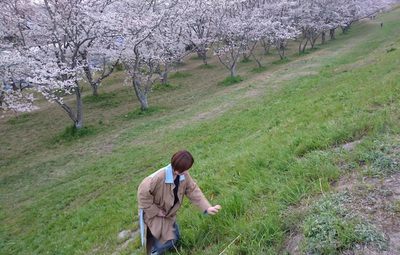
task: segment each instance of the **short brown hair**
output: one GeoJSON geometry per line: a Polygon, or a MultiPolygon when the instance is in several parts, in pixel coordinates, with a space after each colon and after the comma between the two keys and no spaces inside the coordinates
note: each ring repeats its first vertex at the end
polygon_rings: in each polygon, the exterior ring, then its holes
{"type": "Polygon", "coordinates": [[[185,150],[182,150],[177,152],[172,156],[171,161],[171,165],[173,170],[178,172],[181,173],[191,168],[194,162],[193,156],[191,155],[189,151],[185,150]]]}

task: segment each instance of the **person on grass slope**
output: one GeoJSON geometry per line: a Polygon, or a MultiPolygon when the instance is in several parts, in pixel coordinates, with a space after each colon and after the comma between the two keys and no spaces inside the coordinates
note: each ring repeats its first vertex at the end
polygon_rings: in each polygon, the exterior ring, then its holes
{"type": "Polygon", "coordinates": [[[182,203],[184,195],[205,214],[209,214],[213,215],[221,209],[221,205],[211,206],[197,185],[190,176],[188,171],[192,167],[194,160],[189,151],[182,150],[175,153],[171,159],[171,164],[159,170],[147,177],[140,183],[137,194],[139,213],[141,216],[141,222],[142,240],[144,237],[144,226],[146,226],[146,250],[148,255],[153,254],[161,254],[175,246],[180,237],[180,233],[176,219],[176,214],[182,203]]]}

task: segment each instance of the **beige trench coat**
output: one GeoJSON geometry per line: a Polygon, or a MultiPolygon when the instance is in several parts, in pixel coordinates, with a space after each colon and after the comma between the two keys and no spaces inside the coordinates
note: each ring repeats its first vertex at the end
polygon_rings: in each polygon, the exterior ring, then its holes
{"type": "Polygon", "coordinates": [[[178,191],[178,196],[179,200],[174,207],[174,197],[173,190],[175,186],[173,178],[173,171],[171,165],[168,166],[159,170],[143,180],[139,186],[137,195],[138,201],[138,209],[144,211],[144,222],[150,230],[152,234],[161,244],[175,238],[173,224],[176,219],[176,214],[182,203],[185,194],[193,204],[199,208],[201,212],[205,212],[211,206],[197,185],[190,176],[187,170],[183,175],[179,176],[180,180],[178,191]],[[167,213],[165,217],[157,217],[158,212],[162,209],[167,213]]]}

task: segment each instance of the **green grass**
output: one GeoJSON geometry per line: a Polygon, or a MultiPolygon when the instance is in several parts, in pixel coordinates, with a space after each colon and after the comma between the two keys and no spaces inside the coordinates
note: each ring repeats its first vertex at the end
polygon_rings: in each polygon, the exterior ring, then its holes
{"type": "Polygon", "coordinates": [[[14,117],[10,117],[7,121],[8,124],[14,125],[30,121],[32,117],[35,114],[31,113],[23,113],[14,117]]]}
{"type": "MultiPolygon", "coordinates": [[[[178,247],[179,254],[218,254],[226,248],[225,254],[281,254],[289,229],[284,212],[304,201],[331,190],[331,183],[340,179],[342,169],[349,171],[368,169],[365,175],[387,175],[397,171],[395,165],[396,151],[388,141],[399,134],[399,51],[391,49],[400,47],[398,17],[400,9],[378,16],[376,21],[364,21],[354,25],[349,34],[341,35],[305,55],[297,55],[297,43],[289,44],[286,53],[290,60],[280,61],[277,53],[268,56],[266,65],[270,68],[260,73],[250,71],[257,63],[238,64],[237,74],[247,79],[229,86],[217,86],[226,76],[226,69],[213,57],[206,69],[198,68],[199,61],[187,61],[184,73],[191,73],[190,77],[170,77],[171,84],[182,84],[172,89],[154,90],[149,94],[150,110],[142,112],[131,87],[123,84],[124,72],[117,72],[99,88],[100,97],[96,99],[87,91],[84,97],[84,126],[94,132],[64,143],[51,141],[68,133],[69,119],[57,105],[41,102],[44,107],[34,113],[1,120],[0,179],[0,254],[111,254],[121,249],[120,254],[143,254],[137,238],[124,247],[118,237],[120,230],[137,230],[136,189],[143,178],[168,163],[171,155],[178,149],[189,149],[195,157],[195,163],[190,172],[212,204],[222,204],[222,211],[214,216],[204,216],[186,200],[178,215],[183,240],[178,247]],[[354,152],[338,154],[337,149],[343,143],[364,139],[354,152]],[[384,20],[385,27],[378,26],[384,20]]],[[[355,217],[344,227],[339,220],[327,221],[329,229],[343,229],[339,247],[328,243],[326,247],[334,252],[359,241],[361,233],[378,233],[355,217]]],[[[305,232],[315,225],[303,215],[293,223],[302,225],[305,232]]],[[[311,241],[301,246],[307,251],[319,248],[311,241]]],[[[324,219],[324,214],[318,215],[318,210],[314,210],[315,216],[324,219]]],[[[398,205],[393,205],[393,211],[398,210],[398,205]]]]}
{"type": "Polygon", "coordinates": [[[191,73],[182,71],[178,71],[170,75],[170,78],[184,78],[191,77],[192,75],[191,73]]]}
{"type": "MultiPolygon", "coordinates": [[[[273,62],[271,63],[277,65],[285,64],[291,61],[289,58],[285,57],[282,59],[277,60],[273,62]]],[[[297,56],[301,56],[300,54],[298,55],[294,55],[297,56]]]]}
{"type": "Polygon", "coordinates": [[[201,69],[211,69],[215,68],[215,65],[209,64],[206,65],[204,64],[200,65],[196,68],[201,69]]]}
{"type": "Polygon", "coordinates": [[[115,107],[120,106],[118,105],[122,103],[120,97],[119,99],[117,93],[104,93],[102,94],[97,95],[99,96],[88,95],[83,98],[83,103],[86,105],[93,105],[94,107],[105,108],[115,107]]]}

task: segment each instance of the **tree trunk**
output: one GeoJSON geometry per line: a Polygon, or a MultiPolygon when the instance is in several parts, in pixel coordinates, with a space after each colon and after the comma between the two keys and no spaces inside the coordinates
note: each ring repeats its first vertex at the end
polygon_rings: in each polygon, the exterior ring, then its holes
{"type": "Polygon", "coordinates": [[[243,55],[243,59],[244,61],[248,61],[250,56],[251,55],[249,55],[245,52],[243,52],[242,55],[243,55]]]}
{"type": "Polygon", "coordinates": [[[326,40],[326,31],[323,31],[321,37],[322,38],[321,41],[322,44],[325,44],[326,40]]]}
{"type": "Polygon", "coordinates": [[[350,27],[350,24],[349,24],[345,26],[341,26],[342,30],[343,35],[344,34],[347,34],[350,27]]]}
{"type": "Polygon", "coordinates": [[[309,40],[307,37],[303,37],[302,41],[299,43],[299,53],[304,53],[309,40]],[[305,42],[303,46],[303,44],[304,40],[305,42]]]}
{"type": "Polygon", "coordinates": [[[162,75],[162,81],[161,81],[163,86],[166,86],[167,85],[168,77],[168,73],[167,72],[163,72],[162,75]]]}
{"type": "MultiPolygon", "coordinates": [[[[107,67],[105,58],[103,58],[103,66],[98,78],[96,80],[94,79],[93,78],[92,70],[90,68],[88,64],[86,65],[88,66],[83,67],[84,72],[89,83],[91,85],[92,91],[93,96],[98,96],[98,87],[102,80],[106,78],[114,71],[115,67],[119,64],[119,60],[115,61],[110,67],[108,71],[106,69],[107,67]]],[[[88,62],[87,59],[87,53],[81,55],[83,56],[81,57],[86,58],[86,63],[88,62]]]]}
{"type": "Polygon", "coordinates": [[[258,60],[254,54],[253,50],[251,53],[251,54],[253,57],[253,58],[257,63],[260,68],[262,67],[262,65],[260,61],[258,60]]]}
{"type": "Polygon", "coordinates": [[[132,84],[134,88],[136,96],[138,99],[141,105],[141,110],[147,110],[149,108],[147,98],[147,94],[146,90],[144,91],[143,91],[140,89],[141,85],[140,83],[139,85],[137,80],[135,83],[135,79],[133,79],[132,84]]]}
{"type": "Polygon", "coordinates": [[[204,65],[208,65],[208,62],[206,54],[204,54],[203,57],[203,61],[204,65]]]}
{"type": "Polygon", "coordinates": [[[4,90],[3,92],[2,90],[0,93],[0,107],[4,106],[3,105],[3,101],[5,97],[4,93],[5,94],[4,90]]]}
{"type": "Polygon", "coordinates": [[[207,56],[207,52],[205,48],[203,47],[205,46],[201,46],[201,48],[197,48],[196,53],[197,51],[197,56],[203,60],[204,65],[207,65],[208,63],[207,56]]]}
{"type": "Polygon", "coordinates": [[[135,92],[136,96],[138,99],[141,105],[141,110],[146,110],[149,108],[147,98],[147,91],[149,91],[145,89],[144,91],[141,90],[141,86],[140,81],[137,81],[134,76],[133,78],[132,85],[133,85],[135,92]]]}
{"type": "Polygon", "coordinates": [[[331,29],[330,30],[330,38],[331,40],[335,40],[335,28],[331,29]]]}
{"type": "Polygon", "coordinates": [[[298,50],[300,54],[301,52],[301,48],[302,42],[304,39],[300,42],[299,41],[299,45],[298,50]]]}
{"type": "Polygon", "coordinates": [[[302,40],[299,42],[299,46],[298,50],[299,48],[299,53],[304,53],[306,44],[307,44],[308,40],[307,41],[306,39],[307,39],[306,36],[303,36],[302,40]],[[305,40],[306,40],[306,43],[305,43],[303,47],[303,43],[305,40]]]}
{"type": "Polygon", "coordinates": [[[309,32],[307,37],[309,42],[310,42],[311,46],[311,48],[314,48],[315,40],[316,40],[315,37],[314,33],[310,31],[311,32],[309,32]]]}
{"type": "Polygon", "coordinates": [[[93,83],[92,85],[91,83],[92,91],[93,96],[96,96],[97,98],[98,94],[98,84],[97,83],[93,83]]]}
{"type": "Polygon", "coordinates": [[[311,46],[312,50],[315,46],[315,41],[313,37],[310,41],[311,46]]]}
{"type": "Polygon", "coordinates": [[[165,63],[164,70],[161,74],[162,80],[161,82],[163,86],[166,86],[167,85],[168,77],[169,64],[167,63],[165,63]]]}
{"type": "Polygon", "coordinates": [[[65,104],[63,100],[61,100],[55,99],[55,102],[59,104],[67,113],[70,118],[73,122],[76,129],[81,129],[83,126],[83,103],[81,93],[79,86],[78,84],[74,89],[75,89],[76,103],[77,108],[76,113],[76,117],[75,115],[72,109],[72,108],[65,104]]]}
{"type": "Polygon", "coordinates": [[[77,103],[77,117],[75,121],[75,128],[77,129],[81,129],[83,126],[83,104],[81,92],[79,87],[78,84],[75,90],[76,97],[77,103]]]}
{"type": "Polygon", "coordinates": [[[270,40],[267,40],[267,43],[265,40],[267,39],[263,38],[261,41],[261,45],[263,46],[264,52],[264,53],[268,54],[266,53],[269,53],[269,49],[271,45],[270,40]]]}
{"type": "Polygon", "coordinates": [[[144,111],[149,109],[148,103],[147,101],[147,97],[145,98],[141,100],[140,99],[141,106],[141,110],[144,111]]]}
{"type": "Polygon", "coordinates": [[[283,47],[281,47],[281,43],[278,43],[276,46],[276,48],[279,54],[281,60],[283,60],[285,55],[285,48],[283,47]]]}
{"type": "Polygon", "coordinates": [[[231,78],[234,78],[235,76],[235,65],[232,65],[230,69],[230,74],[231,78]]]}

